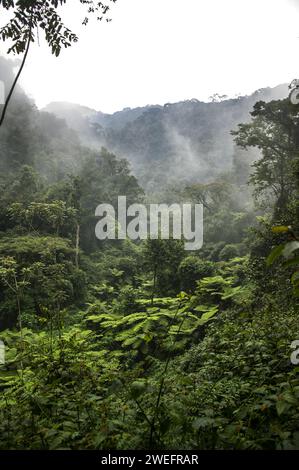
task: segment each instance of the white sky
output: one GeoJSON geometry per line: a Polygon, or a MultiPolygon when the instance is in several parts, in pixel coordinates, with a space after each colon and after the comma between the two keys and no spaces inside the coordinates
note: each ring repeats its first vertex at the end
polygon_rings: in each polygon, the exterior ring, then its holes
{"type": "Polygon", "coordinates": [[[161,104],[193,98],[205,100],[215,92],[232,96],[238,93],[247,94],[259,88],[285,83],[299,77],[299,0],[119,0],[112,8],[111,15],[114,20],[110,23],[91,21],[87,27],[80,26],[85,12],[76,0],[69,0],[63,16],[65,21],[80,37],[79,43],[62,52],[59,58],[53,57],[43,41],[33,46],[21,80],[22,85],[41,107],[52,101],[71,101],[106,112],[113,112],[128,106],[133,107],[149,104],[161,104]]]}

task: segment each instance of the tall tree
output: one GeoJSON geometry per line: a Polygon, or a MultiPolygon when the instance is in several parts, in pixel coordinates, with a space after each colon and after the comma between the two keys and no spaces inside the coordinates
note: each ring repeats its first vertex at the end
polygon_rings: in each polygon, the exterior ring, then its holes
{"type": "Polygon", "coordinates": [[[269,103],[261,102],[256,103],[251,114],[253,118],[251,122],[247,124],[240,124],[238,130],[232,132],[238,145],[243,148],[256,147],[261,150],[261,158],[256,161],[253,165],[254,170],[250,179],[255,187],[255,196],[259,202],[275,205],[274,216],[278,221],[280,217],[285,217],[290,206],[291,200],[295,197],[296,181],[294,166],[297,153],[297,146],[299,130],[299,119],[296,107],[291,104],[287,99],[283,101],[273,101],[269,103]]]}

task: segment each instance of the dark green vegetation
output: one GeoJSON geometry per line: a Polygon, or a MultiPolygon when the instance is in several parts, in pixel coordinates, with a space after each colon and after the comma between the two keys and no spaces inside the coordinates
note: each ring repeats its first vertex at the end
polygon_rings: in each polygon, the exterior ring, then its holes
{"type": "MultiPolygon", "coordinates": [[[[274,449],[299,448],[299,369],[290,362],[291,342],[299,338],[298,303],[298,239],[299,224],[298,201],[298,110],[286,101],[257,102],[252,113],[234,134],[236,144],[230,156],[231,166],[207,179],[197,179],[186,169],[185,182],[174,182],[175,162],[169,161],[169,173],[163,173],[163,191],[145,194],[138,181],[131,173],[128,163],[104,149],[94,150],[83,146],[74,130],[52,114],[38,111],[30,100],[19,89],[8,109],[6,119],[0,132],[0,336],[6,347],[6,363],[0,368],[0,449],[138,449],[142,448],[177,449],[274,449]],[[204,249],[193,253],[185,252],[181,242],[156,240],[133,244],[130,240],[99,242],[94,235],[96,206],[102,202],[116,204],[118,195],[126,195],[129,203],[159,201],[167,203],[190,201],[205,204],[204,249]],[[256,162],[250,167],[254,154],[256,162]]],[[[1,58],[1,73],[7,83],[13,80],[10,64],[1,58]]],[[[215,155],[214,164],[224,169],[215,155]]]]}

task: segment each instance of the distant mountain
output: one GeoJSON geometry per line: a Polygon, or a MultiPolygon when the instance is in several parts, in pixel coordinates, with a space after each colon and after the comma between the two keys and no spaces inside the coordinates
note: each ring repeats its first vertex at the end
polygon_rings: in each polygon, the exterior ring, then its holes
{"type": "Polygon", "coordinates": [[[142,183],[147,189],[155,188],[172,180],[201,181],[207,181],[226,171],[231,169],[235,148],[229,131],[236,128],[239,123],[248,121],[254,104],[259,100],[267,101],[283,99],[288,95],[287,85],[280,85],[274,88],[260,89],[251,95],[215,102],[204,103],[195,99],[174,103],[168,103],[163,106],[155,105],[132,109],[128,108],[110,115],[80,105],[58,102],[49,104],[45,110],[54,114],[58,117],[65,119],[70,127],[77,131],[83,143],[93,148],[106,147],[120,157],[128,159],[131,163],[134,171],[142,183]]]}

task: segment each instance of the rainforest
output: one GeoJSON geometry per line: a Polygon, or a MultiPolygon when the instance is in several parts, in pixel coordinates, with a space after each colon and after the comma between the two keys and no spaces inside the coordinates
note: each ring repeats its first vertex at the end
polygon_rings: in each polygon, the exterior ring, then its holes
{"type": "MultiPolygon", "coordinates": [[[[220,97],[207,101],[191,99],[164,104],[128,108],[107,114],[75,103],[53,101],[48,106],[39,106],[18,81],[10,100],[0,132],[0,450],[173,450],[299,450],[299,368],[298,364],[299,316],[299,106],[290,102],[287,83],[235,97],[220,97]],[[203,209],[203,243],[200,249],[186,250],[183,238],[142,235],[153,204],[201,205],[203,209]],[[107,224],[117,228],[122,216],[118,197],[125,195],[127,206],[144,207],[145,221],[134,239],[124,236],[96,237],[99,204],[112,207],[107,224]]],[[[30,2],[30,21],[22,2],[0,2],[0,9],[19,8],[20,29],[13,23],[1,33],[14,41],[15,53],[24,53],[26,43],[25,24],[35,27],[43,10],[35,10],[34,4],[53,4],[43,24],[57,56],[64,41],[76,40],[69,32],[55,34],[54,2],[30,2]]],[[[13,56],[0,55],[0,80],[9,91],[21,64],[13,56]]]]}

